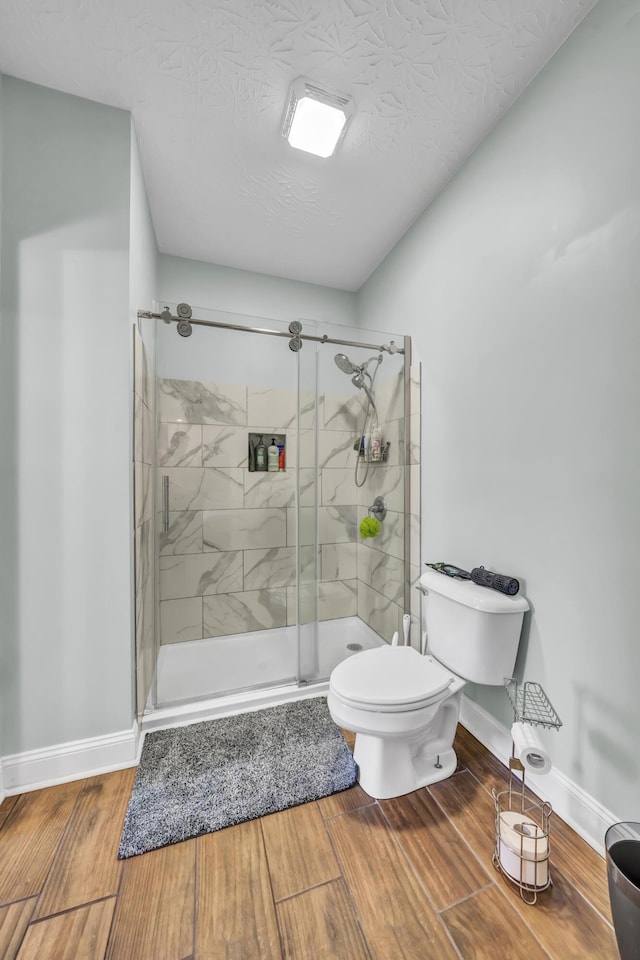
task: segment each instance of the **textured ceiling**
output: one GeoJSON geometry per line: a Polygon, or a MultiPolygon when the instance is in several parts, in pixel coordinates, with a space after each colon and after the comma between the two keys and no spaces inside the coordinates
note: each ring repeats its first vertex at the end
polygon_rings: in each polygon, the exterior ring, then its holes
{"type": "Polygon", "coordinates": [[[0,72],[133,111],[158,244],[162,252],[350,290],[357,289],[592,7],[596,0],[215,0],[0,0],[0,72]],[[325,161],[291,149],[279,132],[290,82],[300,75],[353,96],[357,110],[337,155],[325,161]]]}

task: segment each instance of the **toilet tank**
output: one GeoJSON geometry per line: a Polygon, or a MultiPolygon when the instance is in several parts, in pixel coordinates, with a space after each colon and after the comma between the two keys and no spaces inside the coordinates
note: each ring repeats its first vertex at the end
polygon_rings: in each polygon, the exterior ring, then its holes
{"type": "Polygon", "coordinates": [[[419,586],[423,594],[423,612],[429,653],[441,663],[466,680],[484,685],[502,685],[505,678],[513,675],[524,614],[530,607],[523,596],[512,597],[469,581],[452,578],[429,568],[420,578],[419,586]]]}

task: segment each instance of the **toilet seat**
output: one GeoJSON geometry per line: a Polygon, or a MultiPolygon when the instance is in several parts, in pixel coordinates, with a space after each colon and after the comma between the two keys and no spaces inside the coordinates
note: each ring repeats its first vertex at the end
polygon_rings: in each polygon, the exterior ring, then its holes
{"type": "Polygon", "coordinates": [[[438,698],[457,678],[429,656],[423,656],[411,647],[384,646],[363,652],[342,662],[331,673],[330,690],[345,703],[359,709],[390,713],[418,709],[438,698]]]}

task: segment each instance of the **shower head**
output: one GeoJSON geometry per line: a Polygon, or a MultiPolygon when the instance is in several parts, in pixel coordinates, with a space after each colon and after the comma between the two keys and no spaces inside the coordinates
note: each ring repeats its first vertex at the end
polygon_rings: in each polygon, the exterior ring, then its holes
{"type": "Polygon", "coordinates": [[[339,353],[334,356],[334,360],[339,369],[348,375],[352,375],[351,381],[353,385],[365,392],[372,407],[377,417],[377,411],[371,390],[365,381],[366,376],[369,380],[371,387],[373,386],[373,378],[368,372],[367,368],[373,362],[381,363],[382,359],[381,355],[371,358],[360,365],[355,365],[344,353],[339,353]]]}
{"type": "Polygon", "coordinates": [[[334,361],[340,370],[347,375],[356,374],[360,371],[360,368],[353,364],[345,354],[341,353],[337,353],[334,357],[334,361]]]}
{"type": "Polygon", "coordinates": [[[382,363],[382,355],[370,357],[367,361],[359,365],[353,363],[344,353],[339,353],[334,356],[334,360],[339,369],[347,375],[355,375],[353,382],[356,386],[361,387],[361,382],[355,383],[355,377],[362,378],[363,374],[367,375],[371,380],[371,376],[368,372],[368,367],[374,362],[378,364],[382,363]]]}

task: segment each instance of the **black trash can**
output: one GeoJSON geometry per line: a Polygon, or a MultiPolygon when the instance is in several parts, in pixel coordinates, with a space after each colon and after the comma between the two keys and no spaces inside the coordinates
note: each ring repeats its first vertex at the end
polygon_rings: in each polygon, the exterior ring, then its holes
{"type": "Polygon", "coordinates": [[[608,881],[611,908],[615,933],[621,960],[640,960],[640,823],[636,822],[616,823],[608,829],[605,838],[608,881]]]}

